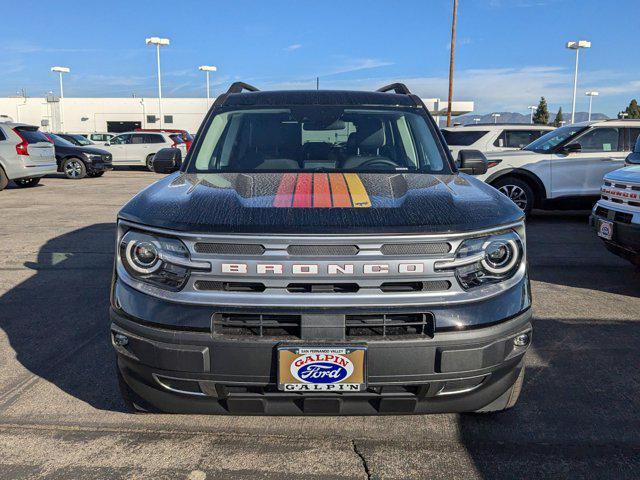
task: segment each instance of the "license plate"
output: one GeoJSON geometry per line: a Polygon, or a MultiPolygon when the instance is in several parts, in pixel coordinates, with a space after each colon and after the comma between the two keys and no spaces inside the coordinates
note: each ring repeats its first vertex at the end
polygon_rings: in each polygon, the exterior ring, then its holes
{"type": "Polygon", "coordinates": [[[324,346],[320,347],[312,346],[279,346],[278,351],[279,368],[278,373],[278,385],[280,390],[300,392],[357,392],[365,389],[366,346],[324,346]]]}
{"type": "Polygon", "coordinates": [[[613,222],[606,221],[602,220],[599,220],[598,229],[598,236],[608,240],[611,240],[613,236],[613,232],[614,228],[613,222]]]}

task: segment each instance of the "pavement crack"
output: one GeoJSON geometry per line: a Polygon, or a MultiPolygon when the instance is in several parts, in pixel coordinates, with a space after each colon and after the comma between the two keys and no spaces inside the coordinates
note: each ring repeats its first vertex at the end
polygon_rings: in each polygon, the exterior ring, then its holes
{"type": "Polygon", "coordinates": [[[354,439],[352,439],[351,442],[354,453],[359,457],[367,479],[370,480],[373,478],[371,473],[366,459],[363,454],[359,449],[354,439]]]}

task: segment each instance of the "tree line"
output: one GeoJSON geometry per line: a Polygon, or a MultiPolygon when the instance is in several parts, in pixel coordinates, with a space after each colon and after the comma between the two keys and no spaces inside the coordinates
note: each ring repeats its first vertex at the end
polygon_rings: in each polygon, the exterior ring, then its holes
{"type": "MultiPolygon", "coordinates": [[[[546,125],[550,124],[549,120],[550,115],[545,97],[541,97],[541,98],[533,116],[533,124],[546,125]]],[[[622,112],[626,115],[618,115],[621,117],[635,119],[640,119],[640,107],[636,99],[632,99],[628,107],[622,112]]],[[[563,117],[562,107],[560,107],[551,125],[557,127],[561,126],[564,120],[563,117]]]]}

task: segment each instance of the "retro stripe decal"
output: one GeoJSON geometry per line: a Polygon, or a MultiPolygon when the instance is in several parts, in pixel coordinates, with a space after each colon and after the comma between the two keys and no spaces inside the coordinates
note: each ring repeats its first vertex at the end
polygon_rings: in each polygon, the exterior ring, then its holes
{"type": "Polygon", "coordinates": [[[273,204],[274,207],[290,207],[292,203],[293,197],[293,193],[296,182],[297,175],[292,173],[288,173],[283,175],[277,192],[273,204]]]}
{"type": "Polygon", "coordinates": [[[339,173],[331,173],[329,175],[332,193],[333,207],[342,208],[347,208],[352,206],[351,199],[343,174],[339,173]]]}
{"type": "Polygon", "coordinates": [[[371,207],[371,202],[367,192],[360,178],[357,174],[351,173],[347,173],[349,174],[344,174],[351,196],[354,207],[359,208],[367,208],[371,207]]]}
{"type": "Polygon", "coordinates": [[[350,173],[345,174],[337,173],[328,174],[324,173],[303,173],[299,174],[287,173],[282,176],[278,189],[273,201],[273,207],[316,208],[348,208],[352,207],[359,208],[371,208],[371,201],[367,191],[358,174],[350,173]]]}
{"type": "Polygon", "coordinates": [[[308,208],[312,206],[313,178],[313,174],[307,173],[298,174],[293,201],[293,207],[302,208],[308,208]]]}
{"type": "Polygon", "coordinates": [[[331,192],[328,178],[326,173],[317,173],[313,175],[313,208],[330,208],[332,205],[331,192]]]}

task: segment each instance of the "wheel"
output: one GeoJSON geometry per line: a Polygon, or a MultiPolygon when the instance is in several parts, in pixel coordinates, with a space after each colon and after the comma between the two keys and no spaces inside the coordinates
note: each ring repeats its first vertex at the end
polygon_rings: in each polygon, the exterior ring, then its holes
{"type": "Polygon", "coordinates": [[[152,161],[154,156],[153,154],[146,157],[146,166],[148,170],[152,172],[155,170],[153,170],[152,161]]]}
{"type": "Polygon", "coordinates": [[[150,413],[154,411],[152,408],[147,405],[145,401],[138,396],[129,386],[126,382],[119,368],[117,368],[118,386],[122,399],[128,411],[139,414],[150,413]]]}
{"type": "Polygon", "coordinates": [[[527,182],[515,177],[504,177],[499,179],[492,184],[499,191],[508,197],[522,210],[528,215],[531,211],[534,205],[535,197],[533,190],[527,182]]]}
{"type": "Polygon", "coordinates": [[[101,171],[97,172],[89,172],[87,175],[92,178],[95,178],[100,177],[104,175],[105,171],[101,171]]]}
{"type": "Polygon", "coordinates": [[[77,158],[69,158],[63,161],[62,170],[66,177],[70,179],[80,179],[84,178],[87,174],[86,166],[83,161],[77,158]]]}
{"type": "Polygon", "coordinates": [[[38,177],[34,178],[29,178],[15,179],[14,182],[18,187],[25,188],[33,187],[37,185],[40,181],[41,177],[38,177]]]}
{"type": "Polygon", "coordinates": [[[1,166],[0,168],[0,191],[4,189],[8,184],[9,181],[7,176],[1,166]]]}
{"type": "Polygon", "coordinates": [[[525,370],[524,365],[520,370],[520,371],[516,380],[509,390],[488,405],[472,413],[493,413],[505,411],[513,407],[517,402],[521,392],[524,380],[525,370]]]}

